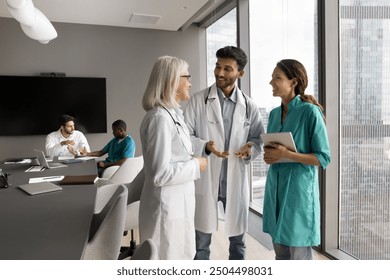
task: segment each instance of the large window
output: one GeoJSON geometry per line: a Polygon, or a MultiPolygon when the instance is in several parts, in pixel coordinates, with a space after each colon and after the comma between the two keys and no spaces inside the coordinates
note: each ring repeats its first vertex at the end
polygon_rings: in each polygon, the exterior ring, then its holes
{"type": "Polygon", "coordinates": [[[216,62],[216,51],[220,48],[230,45],[233,46],[237,46],[237,27],[236,8],[235,8],[229,12],[209,26],[206,31],[207,47],[207,85],[210,86],[215,82],[214,71],[215,66],[216,62]]]}
{"type": "MultiPolygon", "coordinates": [[[[326,187],[322,189],[322,248],[328,253],[338,258],[353,258],[369,260],[382,259],[390,259],[390,1],[386,0],[239,0],[239,9],[227,14],[207,30],[208,50],[209,85],[214,82],[213,71],[215,63],[215,51],[226,44],[239,45],[248,51],[250,62],[245,71],[250,80],[243,83],[247,91],[259,106],[266,126],[270,110],[280,105],[280,99],[273,97],[269,83],[272,71],[279,60],[286,58],[293,58],[302,62],[306,67],[309,77],[309,86],[306,92],[324,100],[327,117],[327,127],[331,146],[332,160],[325,174],[326,187]],[[247,20],[249,21],[249,34],[236,34],[236,18],[239,11],[239,31],[245,31],[247,20]],[[243,8],[249,6],[249,17],[242,16],[243,8]],[[321,87],[319,87],[319,66],[321,70],[321,87]],[[321,56],[321,66],[317,61],[321,56]]],[[[263,196],[267,167],[260,156],[252,165],[252,206],[262,213],[263,196]]]]}
{"type": "MultiPolygon", "coordinates": [[[[318,70],[317,23],[317,1],[299,0],[275,0],[271,1],[249,0],[250,60],[250,88],[251,96],[258,105],[261,111],[265,126],[267,125],[268,117],[269,112],[281,103],[281,99],[272,96],[272,90],[269,84],[273,70],[277,62],[282,59],[289,58],[297,59],[306,67],[309,77],[309,84],[306,93],[317,96],[318,92],[318,70]]],[[[267,167],[261,156],[253,162],[252,195],[253,207],[257,208],[260,213],[262,212],[263,197],[267,167]]]]}
{"type": "Polygon", "coordinates": [[[340,0],[340,61],[341,105],[340,122],[341,126],[340,147],[340,228],[339,245],[340,249],[359,259],[390,259],[390,2],[383,0],[340,0]]]}

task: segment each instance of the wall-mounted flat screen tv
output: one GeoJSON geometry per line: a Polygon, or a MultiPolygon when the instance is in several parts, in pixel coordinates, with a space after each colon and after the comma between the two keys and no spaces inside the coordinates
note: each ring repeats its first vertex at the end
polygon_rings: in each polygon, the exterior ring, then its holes
{"type": "Polygon", "coordinates": [[[86,133],[107,133],[106,102],[106,78],[64,77],[20,76],[0,76],[0,77],[0,136],[33,135],[45,135],[51,132],[59,129],[58,119],[60,115],[67,114],[75,117],[75,123],[76,129],[86,133]]]}

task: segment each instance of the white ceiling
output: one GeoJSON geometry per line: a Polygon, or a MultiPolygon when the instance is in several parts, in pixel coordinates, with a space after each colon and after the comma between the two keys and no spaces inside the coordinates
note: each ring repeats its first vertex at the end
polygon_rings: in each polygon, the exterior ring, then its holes
{"type": "MultiPolygon", "coordinates": [[[[46,15],[51,22],[57,22],[87,24],[139,28],[154,29],[176,31],[190,23],[197,22],[219,6],[224,0],[33,0],[34,6],[46,15]]],[[[7,8],[4,0],[0,0],[0,17],[12,17],[7,8]]]]}

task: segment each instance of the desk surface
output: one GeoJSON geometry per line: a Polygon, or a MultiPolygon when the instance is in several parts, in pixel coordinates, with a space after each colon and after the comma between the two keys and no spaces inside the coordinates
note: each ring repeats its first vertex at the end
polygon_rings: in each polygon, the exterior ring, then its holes
{"type": "Polygon", "coordinates": [[[84,175],[97,173],[95,160],[91,160],[81,163],[71,164],[64,168],[49,169],[41,172],[23,172],[29,167],[25,165],[0,165],[4,172],[11,173],[12,186],[6,189],[0,189],[0,259],[15,260],[19,259],[54,260],[62,260],[80,259],[88,239],[89,230],[95,203],[96,185],[64,185],[62,191],[30,196],[16,186],[27,182],[29,178],[57,175],[84,175]]]}

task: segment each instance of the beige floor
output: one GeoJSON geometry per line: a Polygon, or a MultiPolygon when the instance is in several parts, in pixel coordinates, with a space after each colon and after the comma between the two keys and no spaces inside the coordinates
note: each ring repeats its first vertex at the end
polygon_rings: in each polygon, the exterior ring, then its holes
{"type": "MultiPolygon", "coordinates": [[[[246,257],[247,260],[274,260],[275,258],[274,251],[269,249],[265,247],[250,235],[246,233],[245,239],[247,248],[246,257]]],[[[224,237],[223,226],[223,222],[220,222],[219,229],[217,233],[213,235],[212,239],[211,254],[211,259],[216,260],[223,260],[228,259],[228,247],[229,243],[228,238],[224,237]]],[[[318,253],[317,251],[313,250],[313,255],[314,259],[319,260],[324,259],[328,259],[328,258],[318,253]]]]}
{"type": "MultiPolygon", "coordinates": [[[[270,250],[265,247],[250,235],[246,233],[245,241],[246,239],[247,253],[246,260],[274,260],[275,255],[273,250],[270,250]]],[[[210,256],[212,260],[228,260],[228,244],[229,246],[228,238],[224,237],[223,226],[223,222],[220,222],[219,229],[217,233],[213,234],[211,248],[211,256],[210,256]]],[[[327,260],[328,258],[318,253],[317,251],[313,250],[314,259],[319,260],[327,260]]],[[[124,237],[122,242],[123,246],[128,246],[130,238],[130,233],[124,237]]],[[[136,232],[135,236],[138,245],[139,239],[138,234],[136,232]]]]}

